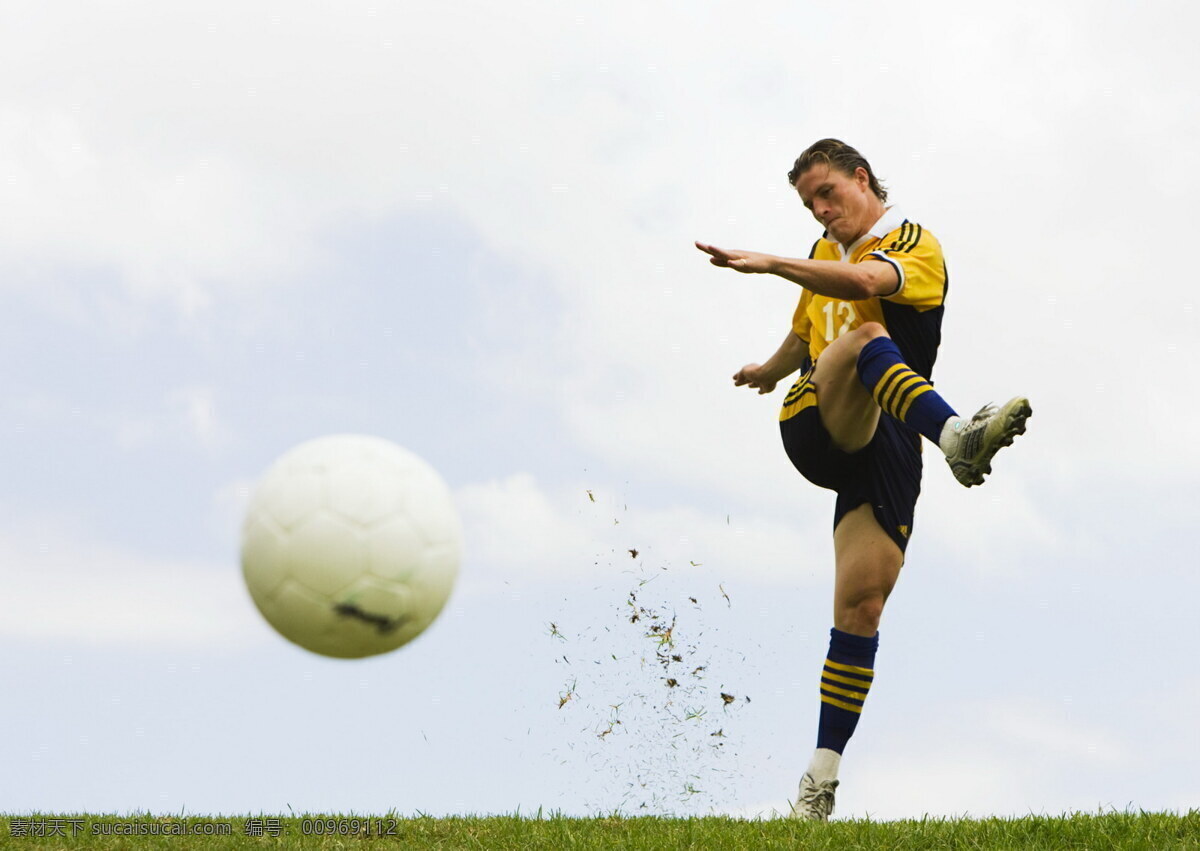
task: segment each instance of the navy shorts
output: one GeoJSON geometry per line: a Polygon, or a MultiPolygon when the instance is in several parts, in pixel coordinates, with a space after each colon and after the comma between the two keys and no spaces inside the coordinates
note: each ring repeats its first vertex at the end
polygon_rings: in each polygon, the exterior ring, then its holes
{"type": "Polygon", "coordinates": [[[865,503],[871,504],[876,521],[904,553],[912,530],[915,505],[920,489],[922,466],[920,435],[882,411],[877,429],[870,443],[860,451],[848,454],[835,447],[831,436],[821,420],[818,406],[814,404],[779,422],[785,450],[796,469],[812,483],[837,493],[834,528],[848,512],[865,503]]]}

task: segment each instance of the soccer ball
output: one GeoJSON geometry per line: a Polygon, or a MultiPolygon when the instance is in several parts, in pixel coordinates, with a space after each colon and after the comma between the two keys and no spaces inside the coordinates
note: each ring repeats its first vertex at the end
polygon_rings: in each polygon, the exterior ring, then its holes
{"type": "Polygon", "coordinates": [[[243,527],[240,563],[249,592],[262,615],[285,638],[315,653],[342,658],[356,658],[388,652],[406,644],[427,628],[441,611],[453,587],[461,556],[461,529],[448,487],[433,468],[413,454],[382,438],[358,435],[334,435],[305,442],[285,454],[266,472],[253,493],[243,527]]]}

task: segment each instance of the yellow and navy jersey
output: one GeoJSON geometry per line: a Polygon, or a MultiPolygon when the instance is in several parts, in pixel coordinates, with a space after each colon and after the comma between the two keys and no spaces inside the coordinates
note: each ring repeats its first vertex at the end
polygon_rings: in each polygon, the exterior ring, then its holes
{"type": "Polygon", "coordinates": [[[826,347],[837,337],[870,321],[878,322],[885,327],[910,367],[925,378],[930,379],[941,336],[941,322],[949,278],[940,244],[931,232],[906,218],[894,207],[888,209],[876,224],[848,249],[824,236],[814,244],[809,259],[849,262],[887,262],[896,269],[899,279],[898,289],[890,295],[849,301],[818,295],[804,288],[793,318],[793,331],[801,338],[809,341],[810,358],[815,361],[826,347]]]}

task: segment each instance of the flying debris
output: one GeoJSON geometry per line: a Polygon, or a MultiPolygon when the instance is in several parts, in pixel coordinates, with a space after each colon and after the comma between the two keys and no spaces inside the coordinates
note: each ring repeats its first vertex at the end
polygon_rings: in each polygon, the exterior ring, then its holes
{"type": "Polygon", "coordinates": [[[569,702],[575,698],[575,692],[576,682],[574,680],[564,693],[560,693],[558,707],[560,710],[569,702]]]}
{"type": "MultiPolygon", "coordinates": [[[[748,668],[717,638],[730,617],[713,604],[718,597],[710,592],[692,596],[678,586],[684,577],[657,562],[648,566],[636,547],[625,550],[637,563],[619,572],[630,585],[606,589],[624,595],[619,606],[603,607],[616,622],[579,623],[578,614],[572,615],[570,636],[557,625],[564,615],[546,623],[550,640],[571,644],[580,668],[563,672],[571,677],[557,694],[565,738],[559,746],[560,755],[570,751],[570,764],[580,758],[612,780],[606,794],[613,798],[599,809],[656,814],[704,814],[735,793],[736,774],[727,761],[739,756],[742,739],[735,722],[745,704],[737,697],[714,686],[722,681],[732,687],[748,668]],[[730,731],[708,725],[719,707],[730,731]],[[576,689],[577,679],[584,679],[583,695],[576,689]],[[682,598],[689,603],[679,611],[676,607],[682,598]]],[[[615,547],[608,554],[613,567],[624,558],[615,547]]],[[[731,608],[730,595],[719,585],[719,594],[731,608]]],[[[604,588],[597,588],[591,599],[603,599],[604,588]]],[[[555,655],[566,661],[561,648],[555,655]]]]}

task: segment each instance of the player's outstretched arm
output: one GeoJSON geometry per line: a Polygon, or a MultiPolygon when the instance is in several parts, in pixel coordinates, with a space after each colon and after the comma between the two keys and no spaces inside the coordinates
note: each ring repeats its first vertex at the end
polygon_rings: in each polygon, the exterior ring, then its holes
{"type": "Polygon", "coordinates": [[[809,348],[808,342],[800,338],[790,330],[787,336],[776,352],[763,364],[748,364],[732,376],[736,386],[749,386],[757,390],[760,395],[772,392],[779,381],[801,368],[808,356],[809,348]]]}
{"type": "Polygon", "coordinates": [[[892,295],[900,284],[898,274],[890,263],[880,262],[845,263],[835,261],[786,258],[764,253],[719,248],[713,245],[696,242],[696,247],[709,255],[711,264],[746,273],[766,273],[776,275],[827,297],[849,300],[860,300],[876,296],[892,295]]]}
{"type": "Polygon", "coordinates": [[[727,268],[731,268],[744,273],[771,273],[778,261],[782,259],[769,254],[739,250],[722,249],[715,246],[698,242],[694,243],[698,249],[710,255],[710,262],[714,265],[727,268]]]}

